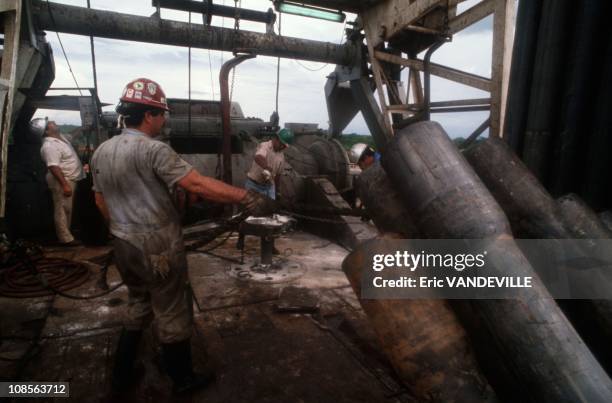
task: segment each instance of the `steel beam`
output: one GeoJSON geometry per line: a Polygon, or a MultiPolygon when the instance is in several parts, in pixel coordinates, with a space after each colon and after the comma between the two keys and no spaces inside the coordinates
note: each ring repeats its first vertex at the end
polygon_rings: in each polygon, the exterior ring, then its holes
{"type": "MultiPolygon", "coordinates": [[[[433,63],[430,63],[430,73],[437,76],[466,85],[480,89],[484,91],[491,91],[491,80],[487,78],[448,67],[433,63]]],[[[424,61],[417,59],[407,59],[381,51],[375,51],[376,58],[383,61],[399,64],[416,70],[423,71],[424,69],[424,61]]]]}
{"type": "Polygon", "coordinates": [[[454,34],[490,15],[495,11],[495,5],[494,0],[484,0],[462,13],[453,18],[449,22],[449,34],[454,34]]]}
{"type": "Polygon", "coordinates": [[[516,4],[515,0],[495,0],[494,8],[492,60],[491,99],[491,119],[490,136],[495,137],[503,137],[503,131],[509,82],[513,40],[514,38],[514,24],[516,4]]]}
{"type": "Polygon", "coordinates": [[[446,1],[434,0],[420,0],[413,2],[402,0],[390,0],[376,5],[361,14],[363,21],[365,31],[370,33],[368,45],[375,47],[386,41],[390,40],[394,35],[400,32],[420,19],[433,9],[441,4],[446,5],[446,1]]]}
{"type": "Polygon", "coordinates": [[[357,56],[357,47],[350,45],[339,45],[327,42],[317,41],[210,26],[200,26],[192,24],[190,28],[188,23],[161,19],[152,17],[145,17],[53,3],[37,1],[33,2],[35,15],[38,21],[38,28],[72,34],[142,42],[218,50],[223,51],[248,50],[254,54],[344,65],[350,65],[357,56]]]}

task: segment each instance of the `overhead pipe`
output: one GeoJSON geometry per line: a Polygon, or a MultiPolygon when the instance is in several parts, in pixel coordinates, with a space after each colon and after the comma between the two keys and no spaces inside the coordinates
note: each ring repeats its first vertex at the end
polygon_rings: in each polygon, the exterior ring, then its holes
{"type": "MultiPolygon", "coordinates": [[[[266,12],[242,8],[214,4],[212,0],[197,1],[185,0],[153,0],[152,5],[156,7],[196,13],[208,16],[208,18],[213,15],[222,17],[233,18],[237,17],[241,20],[244,20],[263,23],[271,25],[275,23],[276,19],[276,15],[271,8],[266,12]]],[[[208,23],[211,23],[209,18],[208,23]]]]}
{"type": "Polygon", "coordinates": [[[223,64],[219,74],[220,86],[221,117],[223,141],[222,142],[223,164],[223,181],[228,184],[232,185],[232,167],[231,163],[232,159],[231,144],[231,120],[230,115],[231,103],[229,91],[229,84],[228,77],[231,70],[244,61],[257,57],[253,54],[240,54],[229,60],[223,64]]]}
{"type": "Polygon", "coordinates": [[[37,29],[54,31],[72,34],[151,43],[233,52],[237,49],[252,49],[252,54],[288,58],[343,65],[352,65],[358,57],[358,46],[351,44],[339,45],[327,42],[316,41],[214,26],[190,25],[185,22],[173,21],[159,18],[139,16],[102,10],[92,9],[36,0],[32,0],[37,29]]]}
{"type": "MultiPolygon", "coordinates": [[[[612,400],[612,382],[540,281],[536,281],[531,289],[517,290],[517,299],[479,300],[457,300],[452,303],[472,339],[484,371],[498,394],[510,397],[510,401],[575,401],[606,402],[612,400]]],[[[425,121],[413,124],[398,132],[391,141],[382,158],[383,166],[402,196],[406,207],[424,236],[435,239],[470,239],[507,240],[502,248],[490,248],[487,259],[506,262],[502,268],[495,265],[491,268],[492,275],[538,277],[519,248],[513,242],[509,223],[500,207],[439,124],[435,122],[425,121]]]]}

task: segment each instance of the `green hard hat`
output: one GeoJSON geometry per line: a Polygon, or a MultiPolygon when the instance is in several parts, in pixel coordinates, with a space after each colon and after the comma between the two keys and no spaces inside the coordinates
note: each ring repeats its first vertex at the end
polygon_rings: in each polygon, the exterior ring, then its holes
{"type": "Polygon", "coordinates": [[[293,133],[290,129],[284,128],[280,130],[276,134],[278,138],[283,144],[288,145],[292,143],[294,138],[294,134],[293,133]]]}

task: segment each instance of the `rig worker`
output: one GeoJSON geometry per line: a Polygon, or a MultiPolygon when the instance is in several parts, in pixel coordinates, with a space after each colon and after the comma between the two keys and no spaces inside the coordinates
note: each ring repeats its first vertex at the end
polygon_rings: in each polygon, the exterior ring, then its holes
{"type": "Polygon", "coordinates": [[[231,186],[211,178],[202,176],[166,144],[153,138],[160,134],[169,111],[163,89],[155,82],[143,77],[127,83],[116,110],[122,117],[125,127],[120,134],[102,143],[92,157],[92,170],[96,204],[109,224],[111,233],[115,236],[114,254],[117,267],[129,291],[127,315],[118,344],[113,374],[113,391],[119,393],[126,390],[133,381],[132,373],[137,349],[143,328],[155,317],[157,334],[162,346],[162,356],[165,369],[173,381],[173,390],[177,395],[209,384],[215,378],[211,371],[206,374],[197,374],[193,372],[190,340],[192,329],[192,294],[187,271],[187,262],[179,216],[172,199],[170,191],[175,185],[206,200],[222,203],[238,203],[252,215],[265,215],[273,212],[275,202],[258,193],[231,186]]]}
{"type": "Polygon", "coordinates": [[[356,143],[351,147],[349,155],[351,162],[356,163],[360,167],[362,171],[368,168],[376,162],[380,160],[380,154],[377,152],[370,146],[364,143],[356,143]]]}
{"type": "Polygon", "coordinates": [[[81,243],[76,241],[70,230],[73,205],[73,197],[77,181],[84,178],[84,170],[78,155],[66,137],[62,135],[56,123],[45,118],[37,118],[30,122],[31,130],[35,133],[44,136],[40,154],[48,169],[46,180],[52,195],[54,210],[54,221],[57,237],[61,245],[68,246],[76,246],[81,243]]]}
{"type": "MultiPolygon", "coordinates": [[[[247,178],[245,184],[245,188],[252,190],[267,196],[275,200],[280,189],[280,176],[285,159],[283,152],[293,141],[294,137],[293,132],[289,129],[283,128],[274,135],[271,140],[266,141],[259,144],[256,150],[253,162],[250,169],[247,174],[247,178]]],[[[244,234],[240,233],[236,248],[242,249],[244,245],[244,234]]]]}

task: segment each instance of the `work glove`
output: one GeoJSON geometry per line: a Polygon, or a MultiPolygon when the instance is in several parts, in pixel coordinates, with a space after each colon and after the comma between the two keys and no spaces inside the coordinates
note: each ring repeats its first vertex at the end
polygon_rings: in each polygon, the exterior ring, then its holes
{"type": "Polygon", "coordinates": [[[266,169],[265,168],[262,172],[262,176],[263,176],[265,182],[270,182],[272,178],[272,175],[270,171],[266,169]]]}
{"type": "Polygon", "coordinates": [[[272,199],[264,195],[259,193],[252,190],[248,190],[247,193],[241,201],[240,203],[248,215],[255,216],[267,216],[271,215],[278,209],[276,202],[272,199]]]}

